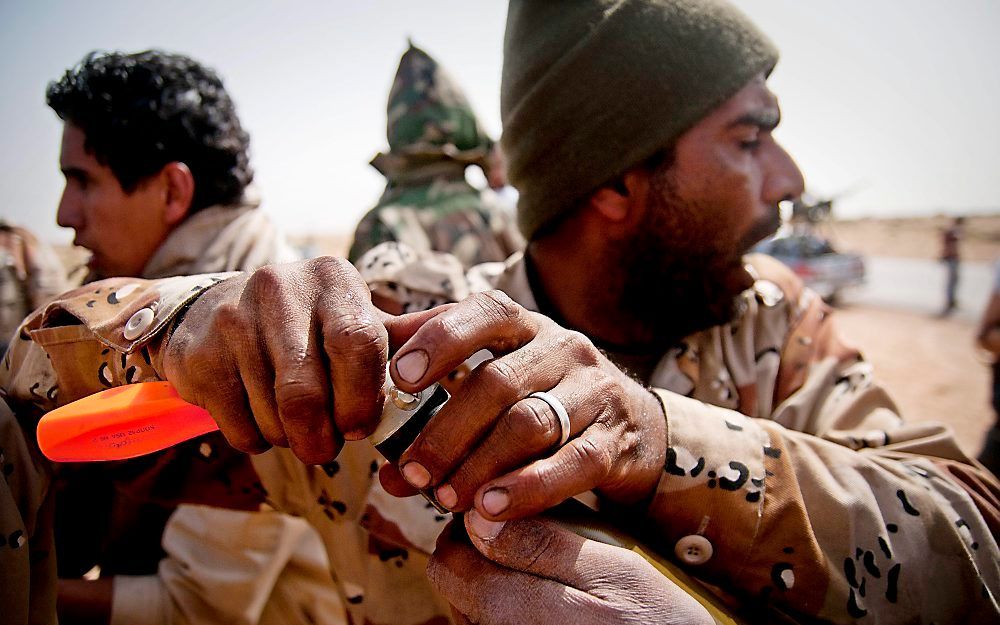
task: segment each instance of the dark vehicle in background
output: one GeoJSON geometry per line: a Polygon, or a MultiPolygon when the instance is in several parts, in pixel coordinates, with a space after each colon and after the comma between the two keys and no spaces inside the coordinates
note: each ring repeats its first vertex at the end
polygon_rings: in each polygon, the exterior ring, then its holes
{"type": "Polygon", "coordinates": [[[857,254],[837,253],[827,240],[812,234],[791,234],[766,240],[757,245],[754,251],[770,255],[786,264],[811,288],[828,302],[834,302],[844,288],[860,285],[865,281],[865,266],[863,258],[857,254]]]}

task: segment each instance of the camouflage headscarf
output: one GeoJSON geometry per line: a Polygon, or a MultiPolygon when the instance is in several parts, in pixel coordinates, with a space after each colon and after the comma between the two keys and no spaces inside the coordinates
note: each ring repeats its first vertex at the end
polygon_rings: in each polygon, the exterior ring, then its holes
{"type": "Polygon", "coordinates": [[[462,90],[444,69],[428,54],[410,43],[407,51],[402,55],[389,96],[387,108],[387,137],[390,149],[388,153],[379,153],[370,163],[388,178],[394,178],[416,168],[447,162],[461,166],[483,163],[493,143],[489,136],[483,131],[462,90]]]}

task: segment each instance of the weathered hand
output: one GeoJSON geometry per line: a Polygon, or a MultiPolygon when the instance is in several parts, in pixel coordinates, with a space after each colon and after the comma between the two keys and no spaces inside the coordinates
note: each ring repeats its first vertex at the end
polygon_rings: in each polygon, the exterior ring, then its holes
{"type": "Polygon", "coordinates": [[[633,552],[583,538],[549,521],[533,518],[491,524],[472,510],[464,519],[472,545],[453,537],[453,528],[447,528],[440,536],[427,570],[430,581],[466,622],[485,625],[573,623],[577,625],[623,625],[655,623],[714,624],[715,620],[699,603],[633,552]]]}
{"type": "Polygon", "coordinates": [[[354,268],[343,259],[328,257],[284,265],[271,266],[225,281],[208,290],[192,305],[163,348],[163,371],[184,399],[208,409],[233,447],[252,453],[265,450],[271,445],[288,446],[305,463],[316,464],[330,461],[337,455],[345,439],[361,439],[374,429],[381,411],[388,345],[385,323],[391,318],[372,305],[369,290],[354,268]]]}
{"type": "MultiPolygon", "coordinates": [[[[415,488],[433,486],[440,503],[453,510],[467,510],[474,506],[489,519],[507,519],[535,514],[581,492],[595,488],[604,497],[620,503],[634,503],[652,494],[658,481],[665,456],[665,420],[658,399],[617,368],[582,334],[564,329],[546,317],[525,310],[499,291],[477,294],[429,319],[400,347],[391,367],[393,379],[400,389],[414,392],[443,377],[475,352],[485,348],[498,356],[475,369],[400,459],[403,477],[415,488]],[[527,396],[536,390],[550,393],[565,406],[571,424],[569,442],[557,449],[561,431],[558,417],[547,402],[527,396]]],[[[400,487],[401,475],[391,467],[381,471],[382,482],[394,495],[412,492],[400,487]]]]}

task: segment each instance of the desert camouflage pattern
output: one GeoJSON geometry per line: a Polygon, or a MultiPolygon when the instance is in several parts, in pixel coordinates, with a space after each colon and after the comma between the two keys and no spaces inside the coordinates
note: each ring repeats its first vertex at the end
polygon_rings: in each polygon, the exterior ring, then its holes
{"type": "MultiPolygon", "coordinates": [[[[0,610],[6,623],[54,623],[56,597],[53,583],[56,577],[52,521],[54,506],[51,465],[40,455],[31,437],[26,437],[16,417],[0,392],[0,610]]],[[[32,311],[66,290],[69,285],[65,269],[52,249],[41,243],[31,232],[0,219],[0,354],[6,352],[8,343],[17,342],[15,334],[20,324],[32,311]]]]}
{"type": "MultiPolygon", "coordinates": [[[[948,428],[934,424],[907,424],[859,351],[840,337],[832,310],[783,265],[765,256],[747,258],[755,285],[738,299],[739,315],[734,321],[693,334],[665,353],[643,380],[660,396],[668,419],[668,447],[660,484],[642,523],[656,528],[655,544],[668,555],[683,537],[701,534],[715,547],[711,560],[688,571],[721,586],[722,592],[752,611],[766,602],[793,617],[818,618],[840,623],[993,622],[998,620],[1000,488],[995,478],[959,448],[948,428]]],[[[372,251],[358,262],[379,304],[403,312],[412,300],[420,305],[460,299],[487,286],[499,289],[530,310],[539,310],[520,254],[505,262],[481,265],[461,275],[446,257],[421,258],[400,246],[385,245],[372,251]]],[[[629,356],[608,354],[625,367],[629,356]]]]}
{"type": "Polygon", "coordinates": [[[412,44],[402,57],[390,92],[387,110],[387,136],[390,150],[375,157],[371,164],[387,178],[387,186],[377,205],[364,216],[357,227],[348,257],[353,263],[372,247],[387,241],[402,242],[416,250],[452,252],[467,266],[485,262],[502,260],[523,247],[523,240],[516,227],[512,211],[497,202],[485,199],[479,191],[465,180],[465,168],[474,164],[486,169],[493,142],[482,129],[464,94],[457,84],[433,58],[412,44]]]}
{"type": "MultiPolygon", "coordinates": [[[[105,573],[118,573],[139,561],[160,560],[159,534],[167,515],[179,505],[189,503],[213,506],[205,514],[227,507],[230,515],[259,511],[264,498],[259,478],[245,455],[231,448],[220,434],[214,432],[142,460],[96,465],[62,465],[57,484],[72,497],[62,507],[78,517],[69,524],[78,535],[67,544],[102,542],[102,566],[105,573]],[[109,539],[104,525],[88,525],[88,510],[103,506],[140,527],[120,540],[109,539]]],[[[58,363],[92,363],[97,367],[88,371],[90,379],[81,380],[57,367],[20,367],[13,363],[44,357],[21,329],[1,365],[4,398],[29,433],[38,414],[62,402],[59,392],[75,397],[120,384],[155,380],[149,349],[128,350],[119,329],[117,348],[98,342],[79,342],[75,336],[82,326],[54,328],[50,349],[60,353],[58,363]],[[10,393],[7,388],[23,384],[18,392],[10,393]]],[[[298,257],[251,197],[239,205],[208,207],[190,216],[167,237],[143,269],[146,278],[255,268],[268,263],[292,261],[298,257]]],[[[11,498],[0,503],[0,535],[16,539],[0,541],[0,586],[9,589],[11,601],[30,596],[34,602],[55,608],[55,585],[27,575],[7,579],[4,558],[22,555],[32,572],[50,572],[48,543],[52,539],[51,466],[35,449],[33,440],[17,440],[23,429],[4,413],[0,417],[0,457],[6,454],[11,498]]],[[[178,290],[176,300],[139,297],[138,278],[115,278],[96,283],[87,283],[72,291],[89,314],[111,315],[112,323],[123,323],[114,313],[133,314],[145,306],[156,311],[150,331],[162,330],[178,306],[221,278],[197,278],[181,282],[189,291],[178,290]]],[[[115,607],[146,610],[146,622],[152,622],[158,581],[149,575],[129,577],[130,607],[115,597],[115,607]]],[[[170,594],[178,623],[199,610],[199,589],[178,576],[170,594]]],[[[38,622],[54,622],[54,611],[31,610],[38,622]]],[[[134,614],[112,614],[112,622],[136,622],[134,614]]],[[[60,564],[74,566],[75,555],[64,550],[60,555],[60,564]]],[[[217,530],[210,528],[199,535],[208,542],[217,530]]],[[[257,542],[258,556],[268,554],[257,542]]],[[[4,593],[0,591],[0,606],[6,606],[4,593]]],[[[329,618],[313,622],[334,623],[329,618]]]]}
{"type": "Polygon", "coordinates": [[[4,351],[14,332],[27,315],[42,304],[69,288],[66,270],[53,250],[41,242],[29,231],[0,219],[0,355],[4,351]]]}
{"type": "MultiPolygon", "coordinates": [[[[428,584],[423,571],[437,535],[451,516],[438,514],[422,497],[396,499],[383,492],[376,477],[381,456],[365,442],[349,445],[334,462],[320,466],[303,465],[286,449],[276,449],[252,458],[255,471],[225,471],[223,480],[203,480],[197,489],[170,494],[190,497],[202,503],[214,497],[226,501],[242,496],[253,504],[258,496],[271,507],[306,519],[317,531],[327,551],[336,590],[353,623],[421,625],[438,625],[450,622],[450,609],[428,584]]],[[[163,379],[160,346],[178,312],[207,289],[233,274],[221,273],[154,280],[111,278],[69,292],[26,320],[0,367],[0,387],[20,420],[31,424],[52,408],[113,386],[163,379]],[[134,339],[125,339],[124,328],[129,318],[142,308],[152,308],[156,314],[148,330],[134,339]]],[[[30,548],[36,561],[33,518],[20,519],[17,505],[0,507],[0,528],[15,538],[14,546],[0,545],[0,559],[21,555],[26,564],[30,548]]],[[[24,494],[45,502],[49,483],[36,479],[21,486],[24,494]]],[[[44,532],[38,532],[37,549],[49,554],[44,532]]],[[[171,451],[182,461],[188,457],[185,443],[171,451]]],[[[27,598],[29,579],[25,575],[16,588],[27,598]]],[[[21,430],[11,416],[7,429],[18,435],[21,430]]],[[[198,439],[192,442],[195,455],[202,446],[198,439]]],[[[14,479],[22,479],[30,473],[18,470],[14,479]]],[[[54,600],[53,590],[38,600],[54,600]]],[[[44,461],[30,475],[46,470],[44,461]]],[[[211,456],[216,457],[222,452],[213,445],[211,456]]]]}
{"type": "MultiPolygon", "coordinates": [[[[725,596],[752,611],[766,603],[799,620],[824,619],[835,623],[998,622],[1000,490],[995,479],[964,454],[947,428],[931,424],[907,425],[859,352],[840,339],[830,309],[782,265],[757,256],[749,266],[758,279],[738,300],[740,315],[732,322],[696,333],[665,352],[646,380],[665,404],[669,444],[657,493],[647,508],[635,510],[630,531],[650,532],[644,537],[669,557],[680,538],[700,534],[714,546],[712,559],[688,571],[716,584],[725,596]]],[[[333,575],[354,623],[413,625],[450,622],[449,610],[423,577],[427,556],[449,515],[440,515],[420,498],[394,499],[382,490],[376,476],[380,460],[368,443],[349,443],[333,464],[306,467],[284,449],[254,459],[270,503],[312,522],[327,548],[333,575]]],[[[164,334],[178,309],[224,275],[136,282],[128,298],[111,305],[106,298],[88,308],[89,292],[71,292],[28,320],[15,349],[0,369],[0,379],[9,396],[31,404],[36,414],[59,403],[132,379],[162,379],[158,356],[164,334]],[[127,342],[121,332],[132,311],[158,301],[157,323],[144,335],[127,342]]],[[[424,308],[496,287],[530,310],[538,309],[521,255],[465,270],[456,258],[440,254],[423,256],[403,245],[388,243],[368,252],[358,263],[378,304],[393,313],[424,308]]],[[[118,293],[122,282],[97,285],[118,293]]]]}

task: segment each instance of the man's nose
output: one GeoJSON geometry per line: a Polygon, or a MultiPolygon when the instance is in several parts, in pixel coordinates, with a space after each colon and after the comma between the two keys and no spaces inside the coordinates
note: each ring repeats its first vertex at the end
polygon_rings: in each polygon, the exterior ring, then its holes
{"type": "Polygon", "coordinates": [[[794,160],[780,144],[775,143],[764,188],[764,200],[769,204],[776,204],[782,201],[795,199],[801,196],[805,188],[804,177],[794,160]]]}
{"type": "Polygon", "coordinates": [[[57,224],[62,227],[77,228],[82,225],[82,212],[80,209],[79,201],[75,194],[68,187],[65,187],[61,196],[57,211],[57,224]]]}

